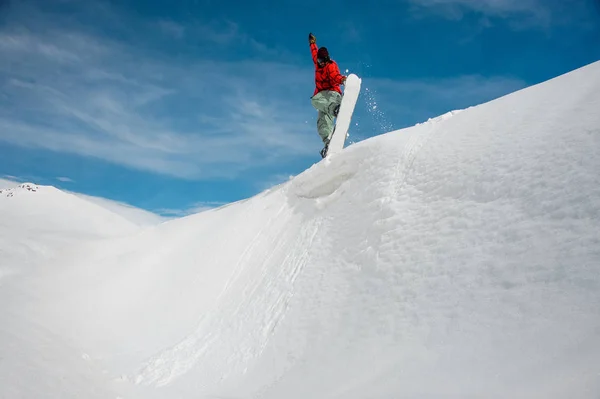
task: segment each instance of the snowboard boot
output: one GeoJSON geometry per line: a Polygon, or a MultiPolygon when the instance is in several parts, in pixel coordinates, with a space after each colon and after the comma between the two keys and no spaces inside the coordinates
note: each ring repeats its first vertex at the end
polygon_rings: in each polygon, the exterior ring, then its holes
{"type": "Polygon", "coordinates": [[[326,144],[322,150],[321,149],[320,153],[323,159],[324,158],[325,158],[327,154],[328,148],[328,144],[326,144]]]}
{"type": "Polygon", "coordinates": [[[322,158],[325,158],[327,154],[329,144],[330,140],[328,139],[324,141],[325,146],[324,147],[320,152],[322,158]]]}
{"type": "Polygon", "coordinates": [[[336,106],[333,112],[334,117],[337,117],[340,109],[341,104],[340,104],[336,106]]]}

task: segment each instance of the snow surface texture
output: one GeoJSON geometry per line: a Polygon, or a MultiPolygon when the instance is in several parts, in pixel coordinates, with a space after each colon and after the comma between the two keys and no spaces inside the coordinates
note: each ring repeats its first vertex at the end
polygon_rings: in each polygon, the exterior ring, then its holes
{"type": "Polygon", "coordinates": [[[0,196],[2,227],[0,269],[13,271],[0,277],[0,398],[291,398],[599,398],[600,387],[600,62],[556,79],[461,112],[452,112],[414,127],[361,142],[317,164],[292,180],[250,199],[146,229],[131,230],[127,224],[114,222],[112,235],[98,221],[99,209],[84,209],[56,192],[47,192],[53,203],[30,202],[37,193],[26,191],[12,197],[0,196]],[[73,243],[59,252],[39,251],[31,217],[73,243]],[[96,229],[104,234],[102,239],[85,240],[71,232],[96,229]]]}
{"type": "Polygon", "coordinates": [[[341,151],[342,151],[350,125],[353,112],[360,92],[361,80],[356,74],[350,74],[346,79],[343,99],[341,105],[336,122],[335,128],[328,148],[327,155],[332,155],[341,151]]]}

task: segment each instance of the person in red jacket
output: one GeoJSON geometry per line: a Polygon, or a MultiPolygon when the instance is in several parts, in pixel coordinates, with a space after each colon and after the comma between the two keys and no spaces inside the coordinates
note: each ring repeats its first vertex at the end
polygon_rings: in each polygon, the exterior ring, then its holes
{"type": "Polygon", "coordinates": [[[325,146],[321,152],[322,158],[326,155],[329,143],[334,127],[334,118],[337,117],[342,98],[342,92],[339,86],[345,83],[346,77],[341,74],[337,63],[330,58],[327,48],[325,47],[318,48],[316,42],[316,38],[311,32],[309,35],[309,43],[315,68],[315,81],[316,87],[311,100],[312,106],[318,111],[317,128],[319,134],[325,146]]]}

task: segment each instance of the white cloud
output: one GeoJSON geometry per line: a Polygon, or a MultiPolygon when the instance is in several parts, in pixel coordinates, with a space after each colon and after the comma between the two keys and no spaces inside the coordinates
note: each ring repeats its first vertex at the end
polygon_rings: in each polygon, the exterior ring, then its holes
{"type": "Polygon", "coordinates": [[[57,180],[63,182],[73,182],[75,181],[68,177],[56,177],[57,180]]]}
{"type": "Polygon", "coordinates": [[[236,45],[240,45],[247,49],[251,50],[256,54],[271,59],[285,59],[296,58],[287,49],[278,47],[272,47],[255,39],[244,31],[239,24],[229,20],[205,20],[193,19],[184,25],[172,21],[162,20],[158,22],[159,28],[168,36],[174,37],[178,39],[189,38],[191,41],[199,43],[209,43],[213,46],[221,48],[231,47],[236,45]]]}
{"type": "Polygon", "coordinates": [[[212,24],[196,23],[193,28],[196,31],[196,35],[201,38],[217,44],[223,44],[221,45],[229,44],[239,39],[242,35],[239,28],[239,25],[231,21],[223,21],[217,23],[213,22],[212,24]]]}
{"type": "MultiPolygon", "coordinates": [[[[51,28],[41,26],[49,19],[32,11],[32,26],[25,29],[10,25],[0,31],[0,51],[5,62],[0,63],[0,92],[0,140],[12,144],[92,157],[138,169],[184,178],[232,177],[248,169],[276,164],[282,160],[314,153],[304,120],[314,113],[307,99],[302,103],[289,95],[289,88],[307,86],[307,94],[310,90],[310,68],[299,68],[276,62],[220,62],[204,60],[176,60],[152,53],[123,42],[117,42],[84,32],[76,27],[62,26],[59,18],[51,28]]],[[[264,53],[271,51],[244,35],[234,23],[226,23],[221,31],[214,27],[205,32],[210,40],[226,43],[232,40],[244,40],[264,53]]],[[[163,20],[162,28],[174,34],[181,31],[178,26],[163,20]]]]}
{"type": "MultiPolygon", "coordinates": [[[[119,42],[102,37],[75,24],[77,19],[50,18],[34,8],[26,11],[30,25],[25,28],[15,24],[8,24],[0,30],[0,52],[4,61],[0,65],[0,140],[11,144],[91,157],[136,169],[184,178],[229,178],[266,166],[280,166],[282,161],[317,154],[319,143],[313,123],[315,115],[309,101],[312,90],[312,71],[310,67],[298,67],[280,62],[254,60],[233,62],[175,58],[147,50],[128,42],[119,42]]],[[[160,35],[199,37],[217,44],[245,44],[260,54],[273,56],[277,51],[251,39],[234,23],[182,25],[164,19],[153,24],[160,35]]],[[[454,95],[463,98],[480,93],[501,92],[507,82],[490,79],[466,80],[456,85],[459,89],[449,89],[444,84],[388,81],[394,92],[410,92],[429,101],[442,99],[452,103],[454,95]]],[[[96,5],[93,14],[110,15],[110,10],[96,5]]],[[[403,102],[392,96],[388,103],[401,110],[403,102]]],[[[421,0],[431,7],[438,0],[421,0]]]]}
{"type": "MultiPolygon", "coordinates": [[[[412,11],[419,12],[425,10],[433,11],[449,19],[461,19],[466,11],[474,11],[492,17],[508,18],[512,19],[512,27],[521,28],[528,26],[536,26],[545,28],[549,27],[552,23],[561,20],[560,16],[554,15],[553,10],[553,0],[409,0],[416,8],[412,11]]],[[[482,22],[489,25],[489,20],[483,18],[482,22]]]]}
{"type": "Polygon", "coordinates": [[[412,3],[428,7],[452,5],[461,6],[492,14],[502,13],[517,12],[534,9],[541,4],[538,0],[411,0],[412,3]]]}
{"type": "Polygon", "coordinates": [[[166,20],[162,20],[158,22],[159,28],[166,34],[172,36],[176,38],[180,38],[184,37],[185,33],[185,28],[184,26],[173,21],[166,20]]]}

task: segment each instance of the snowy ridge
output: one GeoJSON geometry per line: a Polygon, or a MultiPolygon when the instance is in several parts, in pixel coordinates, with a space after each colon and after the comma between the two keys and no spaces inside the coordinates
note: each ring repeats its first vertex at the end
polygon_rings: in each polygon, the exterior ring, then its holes
{"type": "MultiPolygon", "coordinates": [[[[459,114],[459,113],[465,111],[463,110],[454,110],[433,118],[429,118],[425,123],[433,123],[438,122],[449,119],[455,115],[459,114]]],[[[423,123],[418,123],[417,126],[421,125],[423,123]]]]}
{"type": "Polygon", "coordinates": [[[54,348],[69,371],[64,378],[87,382],[87,391],[75,383],[43,390],[0,377],[0,394],[15,392],[27,397],[42,397],[51,392],[60,397],[187,398],[503,398],[597,398],[600,393],[600,307],[600,113],[600,62],[486,104],[434,118],[420,125],[361,142],[317,164],[277,188],[241,202],[110,239],[76,246],[47,262],[45,269],[27,276],[27,296],[14,289],[0,290],[0,315],[12,314],[11,324],[19,327],[18,341],[10,328],[0,326],[0,342],[18,342],[26,353],[0,353],[23,366],[16,373],[26,381],[28,368],[45,349],[33,344],[41,333],[30,321],[57,336],[54,348]]]}
{"type": "Polygon", "coordinates": [[[21,192],[26,191],[33,192],[37,192],[38,188],[35,184],[31,183],[24,183],[12,188],[0,189],[0,196],[12,197],[19,194],[21,192]]]}

